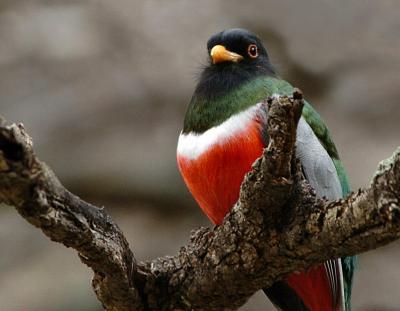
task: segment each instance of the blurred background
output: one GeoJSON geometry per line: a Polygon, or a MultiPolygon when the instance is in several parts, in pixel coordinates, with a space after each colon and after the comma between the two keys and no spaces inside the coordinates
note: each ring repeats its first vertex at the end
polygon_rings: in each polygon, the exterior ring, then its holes
{"type": "MultiPolygon", "coordinates": [[[[289,0],[240,1],[236,0],[171,1],[102,0],[92,1],[0,0],[0,113],[10,122],[22,122],[33,137],[37,154],[50,165],[67,188],[89,201],[104,206],[125,232],[137,258],[144,260],[168,254],[172,255],[187,242],[191,229],[210,225],[189,195],[179,176],[175,161],[175,149],[185,110],[195,84],[197,74],[206,60],[206,41],[212,33],[231,27],[245,27],[259,34],[265,42],[273,62],[283,77],[302,89],[326,121],[331,130],[354,188],[367,185],[379,161],[389,156],[400,143],[400,2],[396,0],[367,1],[289,0]]],[[[90,286],[91,273],[79,260],[74,252],[46,239],[41,232],[29,225],[10,207],[0,206],[0,309],[9,311],[32,310],[102,310],[90,286]]],[[[389,246],[361,255],[354,285],[353,310],[400,310],[400,242],[389,246]]],[[[256,294],[241,310],[271,310],[271,306],[261,294],[256,294]]]]}

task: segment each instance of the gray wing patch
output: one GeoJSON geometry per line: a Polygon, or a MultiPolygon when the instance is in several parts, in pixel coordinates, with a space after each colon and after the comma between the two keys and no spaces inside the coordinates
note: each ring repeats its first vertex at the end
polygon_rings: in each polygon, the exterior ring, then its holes
{"type": "MultiPolygon", "coordinates": [[[[325,149],[322,145],[305,119],[301,118],[298,125],[297,131],[296,154],[301,163],[306,179],[315,190],[318,197],[325,197],[330,200],[338,199],[342,197],[342,190],[335,166],[332,160],[325,149]]],[[[328,278],[333,299],[332,303],[335,310],[345,310],[344,303],[344,294],[343,273],[341,263],[341,259],[334,259],[324,263],[325,270],[328,278]]]]}
{"type": "Polygon", "coordinates": [[[342,191],[340,182],[333,162],[327,152],[321,144],[309,125],[303,118],[301,118],[298,125],[297,131],[296,154],[302,165],[306,177],[311,186],[314,188],[319,197],[325,197],[328,199],[333,200],[342,197],[342,191]]]}

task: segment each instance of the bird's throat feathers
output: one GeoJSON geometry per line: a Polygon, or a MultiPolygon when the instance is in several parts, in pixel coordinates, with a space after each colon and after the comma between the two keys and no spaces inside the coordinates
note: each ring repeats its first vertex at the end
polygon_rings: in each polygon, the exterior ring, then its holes
{"type": "Polygon", "coordinates": [[[236,81],[235,75],[230,71],[231,81],[224,78],[204,77],[203,75],[192,98],[185,117],[184,124],[183,133],[202,133],[211,128],[217,126],[232,116],[266,99],[271,94],[271,90],[278,79],[269,75],[260,75],[252,77],[242,78],[236,81]]]}

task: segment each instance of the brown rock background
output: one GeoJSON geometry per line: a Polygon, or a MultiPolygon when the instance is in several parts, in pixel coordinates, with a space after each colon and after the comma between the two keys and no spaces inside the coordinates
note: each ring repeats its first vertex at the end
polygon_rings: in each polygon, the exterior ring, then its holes
{"type": "MultiPolygon", "coordinates": [[[[162,1],[106,0],[89,1],[1,0],[0,5],[0,114],[10,121],[22,121],[34,138],[35,148],[41,159],[49,164],[68,188],[88,200],[105,206],[125,231],[138,259],[144,259],[175,253],[187,240],[191,229],[208,224],[188,194],[179,176],[175,162],[175,150],[184,112],[195,83],[196,74],[206,59],[205,42],[212,33],[229,27],[245,27],[257,32],[265,41],[273,60],[283,77],[302,89],[329,125],[355,188],[368,184],[379,160],[387,158],[400,142],[400,2],[396,0],[366,1],[291,0],[247,1],[209,0],[194,2],[179,0],[162,1]]],[[[0,211],[0,310],[101,310],[90,287],[90,273],[73,252],[49,241],[17,215],[12,208],[1,206],[0,211]]],[[[354,287],[354,310],[398,310],[400,305],[399,287],[400,283],[399,243],[361,255],[354,287]]],[[[262,294],[257,294],[242,310],[269,310],[270,306],[262,294]]]]}

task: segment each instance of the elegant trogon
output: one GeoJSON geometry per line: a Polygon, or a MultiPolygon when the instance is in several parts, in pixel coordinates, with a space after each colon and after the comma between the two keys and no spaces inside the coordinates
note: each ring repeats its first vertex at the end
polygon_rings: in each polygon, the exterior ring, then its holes
{"type": "MultiPolygon", "coordinates": [[[[269,115],[264,100],[274,94],[292,95],[293,88],[289,83],[280,78],[271,64],[266,49],[258,37],[245,29],[229,29],[212,35],[207,44],[208,62],[201,74],[185,116],[182,132],[179,137],[177,152],[178,167],[188,188],[203,211],[214,224],[220,224],[238,198],[241,184],[246,173],[250,170],[253,163],[262,153],[268,142],[266,121],[269,115]]],[[[264,291],[272,302],[279,310],[288,311],[349,311],[354,259],[350,258],[333,259],[302,272],[295,272],[264,291]]],[[[301,163],[303,174],[319,196],[334,200],[346,195],[350,190],[346,174],[328,130],[319,115],[308,102],[305,102],[297,133],[296,154],[301,163]]]]}

